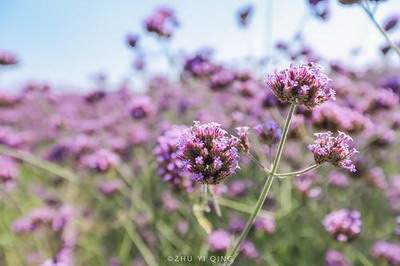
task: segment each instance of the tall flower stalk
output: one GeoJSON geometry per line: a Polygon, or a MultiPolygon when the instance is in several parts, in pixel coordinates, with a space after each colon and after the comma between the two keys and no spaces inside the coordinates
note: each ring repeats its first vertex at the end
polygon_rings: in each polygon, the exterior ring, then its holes
{"type": "Polygon", "coordinates": [[[277,152],[273,163],[271,172],[269,173],[255,207],[252,213],[247,222],[245,227],[231,250],[226,254],[230,259],[227,265],[231,265],[233,263],[239,252],[241,245],[245,239],[261,209],[268,195],[274,180],[275,176],[274,176],[277,172],[282,155],[284,146],[287,138],[290,126],[291,121],[296,109],[297,104],[292,104],[288,113],[283,130],[283,134],[278,146],[277,152]]]}

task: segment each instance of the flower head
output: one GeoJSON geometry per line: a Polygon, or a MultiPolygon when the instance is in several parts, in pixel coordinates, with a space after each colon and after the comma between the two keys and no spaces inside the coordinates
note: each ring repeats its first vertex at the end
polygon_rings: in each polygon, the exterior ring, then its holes
{"type": "Polygon", "coordinates": [[[147,31],[153,33],[157,34],[158,36],[168,38],[172,36],[174,30],[179,24],[175,14],[174,10],[167,7],[159,7],[146,19],[144,23],[147,31]]]}
{"type": "Polygon", "coordinates": [[[18,64],[18,60],[17,56],[12,53],[11,53],[7,51],[0,51],[0,66],[9,66],[18,64]]]}
{"type": "Polygon", "coordinates": [[[181,158],[179,158],[179,154],[177,145],[180,137],[186,128],[182,126],[175,126],[167,130],[162,135],[158,137],[156,146],[154,149],[154,154],[156,158],[157,166],[157,171],[162,180],[170,183],[176,189],[180,189],[184,188],[190,191],[192,187],[192,182],[188,179],[186,174],[183,170],[184,164],[181,158]]]}
{"type": "Polygon", "coordinates": [[[208,243],[210,247],[211,250],[216,251],[226,251],[230,245],[232,238],[232,237],[229,233],[225,231],[220,229],[221,230],[212,231],[208,237],[208,243]]]}
{"type": "Polygon", "coordinates": [[[341,252],[334,250],[328,250],[325,256],[325,266],[351,266],[351,264],[347,259],[341,252]]]}
{"type": "Polygon", "coordinates": [[[292,66],[289,68],[273,74],[269,75],[266,82],[267,87],[272,90],[276,97],[282,102],[288,102],[294,104],[302,104],[309,108],[312,108],[329,100],[335,98],[335,91],[329,86],[330,80],[324,73],[323,75],[318,66],[312,63],[298,66],[292,66]]]}
{"type": "Polygon", "coordinates": [[[393,243],[384,241],[378,241],[373,245],[371,253],[373,257],[380,259],[387,262],[390,265],[399,265],[400,263],[400,244],[393,243]]]}
{"type": "Polygon", "coordinates": [[[237,127],[236,130],[239,138],[238,149],[241,152],[248,152],[250,148],[250,143],[248,134],[249,130],[249,127],[237,127]]]}
{"type": "Polygon", "coordinates": [[[348,170],[352,172],[356,171],[355,164],[351,161],[351,157],[358,151],[356,149],[349,146],[349,145],[352,140],[349,136],[344,133],[339,131],[338,135],[334,137],[331,132],[320,133],[314,134],[317,138],[314,143],[308,146],[309,150],[314,154],[314,158],[317,164],[320,164],[326,162],[332,163],[334,165],[348,170]]]}
{"type": "Polygon", "coordinates": [[[336,211],[332,212],[325,217],[323,221],[323,225],[328,233],[329,233],[337,240],[341,242],[346,242],[353,239],[358,236],[361,232],[362,226],[361,216],[359,211],[345,209],[341,209],[336,211]]]}
{"type": "Polygon", "coordinates": [[[275,121],[271,120],[261,124],[260,124],[254,127],[255,130],[261,142],[270,145],[277,143],[281,139],[282,131],[278,124],[275,121]]]}
{"type": "Polygon", "coordinates": [[[195,122],[193,126],[186,130],[179,140],[179,158],[183,160],[185,168],[192,176],[193,180],[208,184],[217,184],[228,177],[235,173],[238,168],[238,148],[239,139],[230,135],[216,123],[212,123],[200,124],[199,122],[195,122]]]}
{"type": "Polygon", "coordinates": [[[101,172],[103,172],[107,171],[118,164],[120,160],[118,155],[114,153],[111,151],[105,149],[101,149],[91,154],[85,156],[81,158],[81,164],[87,168],[101,172]]]}

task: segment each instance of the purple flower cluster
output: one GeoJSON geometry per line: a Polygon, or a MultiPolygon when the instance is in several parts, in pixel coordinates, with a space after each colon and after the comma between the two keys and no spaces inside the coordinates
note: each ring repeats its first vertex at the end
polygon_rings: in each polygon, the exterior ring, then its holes
{"type": "Polygon", "coordinates": [[[390,265],[397,266],[395,265],[400,265],[400,244],[384,241],[377,241],[373,246],[371,252],[372,256],[386,262],[390,265]]]}
{"type": "Polygon", "coordinates": [[[327,232],[333,236],[337,240],[341,242],[346,242],[351,240],[357,237],[361,233],[362,225],[361,216],[359,211],[345,209],[341,209],[336,211],[332,212],[325,217],[323,221],[323,224],[327,232]]]}
{"type": "Polygon", "coordinates": [[[236,172],[238,168],[238,161],[239,157],[238,152],[238,147],[239,141],[236,137],[229,135],[226,131],[222,129],[220,125],[216,123],[211,123],[201,124],[198,122],[194,122],[194,125],[185,131],[182,135],[179,141],[179,157],[184,163],[184,167],[192,176],[192,180],[207,184],[217,184],[219,183],[236,172]]]}
{"type": "Polygon", "coordinates": [[[157,174],[161,177],[163,181],[169,182],[175,189],[185,189],[191,191],[192,189],[192,184],[191,180],[187,178],[187,173],[183,170],[184,164],[180,157],[179,159],[178,143],[180,138],[186,127],[182,126],[173,126],[158,137],[156,146],[153,151],[156,158],[157,166],[157,174]]]}
{"type": "Polygon", "coordinates": [[[106,149],[100,149],[93,153],[88,155],[83,156],[80,161],[83,166],[95,171],[103,172],[107,171],[114,167],[118,164],[120,160],[118,155],[111,151],[106,149]]]}
{"type": "Polygon", "coordinates": [[[138,120],[146,118],[150,116],[154,111],[154,106],[150,97],[144,96],[140,96],[133,98],[130,104],[129,111],[131,117],[138,120]]]}
{"type": "Polygon", "coordinates": [[[18,175],[18,166],[16,162],[12,159],[8,157],[2,156],[0,154],[0,183],[8,183],[16,179],[18,175]]]}
{"type": "Polygon", "coordinates": [[[319,133],[315,134],[316,138],[314,144],[310,144],[308,147],[313,154],[315,160],[317,164],[328,162],[335,166],[343,168],[348,170],[355,173],[356,169],[355,166],[351,160],[351,157],[358,151],[354,148],[350,147],[350,144],[352,140],[349,136],[342,132],[340,132],[335,136],[330,132],[323,133],[319,133]]]}
{"type": "Polygon", "coordinates": [[[329,86],[330,80],[324,73],[323,75],[318,66],[312,63],[306,65],[296,66],[292,66],[289,68],[275,73],[268,76],[266,82],[267,87],[272,90],[276,97],[282,102],[286,102],[294,104],[304,105],[309,108],[312,108],[327,101],[335,98],[335,91],[329,86]]]}
{"type": "Polygon", "coordinates": [[[271,120],[261,124],[260,124],[254,127],[254,129],[260,140],[263,143],[270,145],[278,143],[281,138],[282,134],[282,130],[276,122],[272,120],[271,120]]]}
{"type": "Polygon", "coordinates": [[[0,51],[0,66],[5,66],[16,65],[18,63],[18,59],[16,55],[7,51],[0,51]]]}
{"type": "Polygon", "coordinates": [[[154,33],[161,37],[168,38],[172,36],[174,30],[179,24],[175,14],[174,10],[168,7],[158,7],[145,21],[145,27],[148,32],[154,33]]]}
{"type": "Polygon", "coordinates": [[[342,253],[338,251],[334,250],[329,250],[326,252],[325,259],[325,266],[350,266],[352,265],[342,253]]]}
{"type": "Polygon", "coordinates": [[[208,238],[208,242],[209,246],[212,251],[221,252],[226,251],[230,245],[232,240],[232,235],[231,235],[226,231],[220,229],[214,231],[209,234],[208,238]]]}
{"type": "Polygon", "coordinates": [[[263,215],[256,218],[254,225],[255,229],[262,232],[269,234],[270,234],[274,233],[276,229],[276,225],[275,218],[271,215],[263,215]]]}

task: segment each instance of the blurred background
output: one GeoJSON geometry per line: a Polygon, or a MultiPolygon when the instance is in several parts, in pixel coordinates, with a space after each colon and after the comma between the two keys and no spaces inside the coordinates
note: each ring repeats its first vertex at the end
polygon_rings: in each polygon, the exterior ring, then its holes
{"type": "MultiPolygon", "coordinates": [[[[126,47],[125,37],[128,33],[143,34],[145,31],[143,27],[144,20],[156,6],[167,5],[174,8],[181,24],[174,34],[173,40],[168,44],[169,48],[177,53],[190,53],[207,46],[213,48],[218,59],[231,61],[250,56],[259,58],[269,56],[273,53],[274,44],[281,40],[290,42],[294,36],[301,31],[306,42],[321,55],[329,59],[341,60],[352,58],[345,63],[356,66],[373,65],[380,61],[382,55],[377,48],[386,42],[376,29],[370,25],[367,17],[360,8],[344,8],[336,1],[329,1],[329,13],[326,20],[315,16],[305,0],[255,1],[223,0],[216,2],[211,0],[199,1],[136,1],[122,0],[115,4],[111,4],[107,1],[81,1],[77,0],[65,1],[54,1],[40,0],[34,1],[12,0],[1,0],[0,5],[0,38],[1,48],[15,52],[22,59],[17,69],[3,73],[0,80],[0,89],[15,89],[24,82],[33,80],[38,81],[47,81],[63,90],[84,89],[91,83],[91,77],[98,72],[105,73],[113,85],[132,76],[132,53],[126,47]],[[250,26],[245,28],[238,27],[236,12],[247,3],[254,6],[255,11],[250,20],[250,26]]],[[[391,0],[380,6],[376,13],[377,19],[381,22],[390,15],[398,13],[400,9],[400,0],[391,0]]],[[[154,53],[160,52],[161,48],[157,40],[149,36],[143,36],[140,41],[143,48],[154,53]]],[[[152,56],[149,60],[148,67],[153,71],[163,71],[169,67],[162,57],[152,56]]],[[[399,37],[399,32],[395,32],[393,37],[399,37]]]]}

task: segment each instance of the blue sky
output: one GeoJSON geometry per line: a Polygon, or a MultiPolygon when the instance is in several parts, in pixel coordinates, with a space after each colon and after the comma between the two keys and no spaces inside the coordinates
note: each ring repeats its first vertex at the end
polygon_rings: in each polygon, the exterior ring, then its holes
{"type": "MultiPolygon", "coordinates": [[[[0,49],[11,50],[18,54],[22,62],[18,68],[8,69],[0,75],[0,90],[14,88],[28,80],[46,81],[64,88],[87,87],[90,81],[89,77],[99,71],[107,72],[112,82],[117,82],[129,75],[132,57],[124,42],[127,32],[142,33],[142,20],[158,5],[169,5],[175,9],[182,24],[171,44],[172,49],[193,51],[206,45],[214,47],[220,59],[230,59],[239,58],[250,53],[255,56],[263,54],[271,48],[271,40],[287,39],[294,33],[308,12],[304,0],[274,0],[252,1],[226,0],[172,0],[168,1],[128,0],[111,1],[101,0],[0,0],[0,49]],[[256,10],[249,32],[238,29],[235,17],[236,9],[248,3],[254,3],[256,10]]],[[[304,31],[309,42],[313,43],[318,52],[330,58],[339,58],[344,60],[349,57],[349,49],[363,45],[363,56],[356,60],[352,59],[352,63],[372,63],[379,59],[379,54],[376,50],[376,46],[384,42],[382,38],[358,7],[345,8],[338,5],[332,0],[332,17],[328,23],[322,23],[310,17],[304,25],[304,31]]],[[[379,8],[377,15],[381,22],[387,15],[400,12],[400,0],[389,0],[379,8]]],[[[142,43],[147,49],[158,50],[156,43],[149,35],[142,43]]],[[[164,65],[155,63],[161,71],[164,65]]]]}

